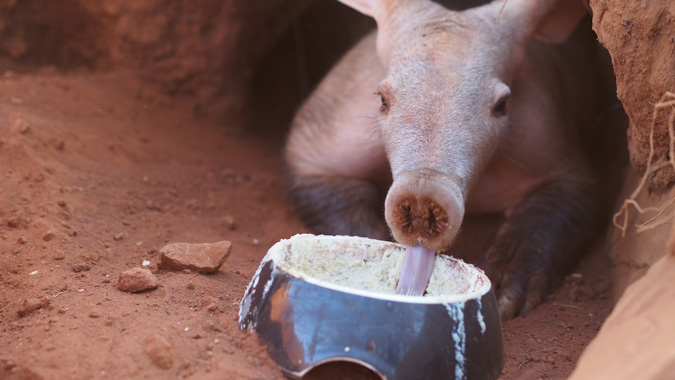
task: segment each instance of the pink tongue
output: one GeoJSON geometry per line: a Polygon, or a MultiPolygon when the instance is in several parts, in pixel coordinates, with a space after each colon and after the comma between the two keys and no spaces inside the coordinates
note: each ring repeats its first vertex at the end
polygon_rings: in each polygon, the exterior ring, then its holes
{"type": "Polygon", "coordinates": [[[435,251],[431,249],[417,245],[407,247],[403,263],[400,277],[396,292],[397,294],[415,296],[422,296],[428,284],[434,267],[435,251]]]}

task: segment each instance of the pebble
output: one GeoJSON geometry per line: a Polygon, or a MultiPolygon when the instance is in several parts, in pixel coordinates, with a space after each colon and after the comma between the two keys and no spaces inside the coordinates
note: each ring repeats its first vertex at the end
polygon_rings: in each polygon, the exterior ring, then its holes
{"type": "Polygon", "coordinates": [[[213,303],[207,306],[207,310],[211,312],[215,312],[219,310],[219,308],[217,304],[213,303]]]}
{"type": "Polygon", "coordinates": [[[78,263],[73,265],[72,264],[71,268],[73,272],[77,273],[90,270],[90,266],[88,264],[84,263],[78,263]]]}
{"type": "Polygon", "coordinates": [[[23,317],[34,312],[35,311],[40,309],[45,308],[50,305],[51,301],[47,298],[39,299],[34,298],[30,299],[27,299],[23,301],[17,312],[20,317],[23,317]]]}
{"type": "Polygon", "coordinates": [[[225,228],[229,230],[234,230],[236,229],[236,225],[234,217],[230,216],[232,215],[228,215],[224,217],[223,218],[223,223],[225,228]]]}
{"type": "Polygon", "coordinates": [[[158,267],[161,269],[178,270],[187,269],[201,273],[211,273],[217,271],[230,255],[232,245],[230,241],[222,241],[214,243],[204,243],[200,244],[182,243],[176,243],[167,245],[160,250],[160,255],[158,267]]]}
{"type": "Polygon", "coordinates": [[[158,282],[156,277],[148,269],[136,268],[132,268],[120,273],[117,284],[117,289],[127,292],[139,292],[154,289],[158,287],[158,282]]]}
{"type": "Polygon", "coordinates": [[[22,236],[17,239],[17,243],[22,244],[26,244],[28,240],[26,237],[22,236]]]}
{"type": "Polygon", "coordinates": [[[219,301],[217,298],[210,296],[207,295],[203,297],[202,298],[200,302],[201,307],[206,308],[208,311],[213,312],[219,311],[219,301]]]}
{"type": "Polygon", "coordinates": [[[30,129],[30,125],[25,120],[21,119],[16,119],[14,122],[13,126],[16,131],[21,134],[27,134],[30,129]]]}
{"type": "Polygon", "coordinates": [[[124,233],[121,232],[116,234],[113,237],[113,238],[115,241],[119,241],[123,240],[124,236],[124,233]]]}
{"type": "Polygon", "coordinates": [[[165,338],[158,334],[154,334],[147,339],[145,351],[153,364],[162,369],[169,369],[173,366],[175,359],[174,351],[172,346],[165,338]]]}
{"type": "Polygon", "coordinates": [[[54,239],[56,236],[54,232],[50,230],[43,236],[43,240],[45,241],[49,241],[54,239]]]}
{"type": "Polygon", "coordinates": [[[217,298],[209,295],[206,295],[202,297],[200,301],[200,305],[203,307],[205,307],[211,304],[216,304],[220,301],[217,298]]]}

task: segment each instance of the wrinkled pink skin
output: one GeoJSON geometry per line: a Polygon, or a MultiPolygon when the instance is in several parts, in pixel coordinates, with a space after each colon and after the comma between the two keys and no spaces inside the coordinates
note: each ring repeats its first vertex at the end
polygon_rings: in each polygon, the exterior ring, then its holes
{"type": "MultiPolygon", "coordinates": [[[[579,131],[592,126],[597,115],[597,74],[591,64],[594,45],[592,34],[578,32],[561,48],[531,41],[534,37],[549,42],[565,41],[584,13],[574,9],[576,0],[501,0],[462,12],[453,12],[427,0],[340,0],[376,18],[379,32],[366,36],[333,69],[297,113],[287,142],[286,155],[291,194],[304,220],[319,233],[358,235],[386,239],[391,236],[402,245],[427,247],[427,252],[447,250],[455,239],[465,213],[504,213],[507,217],[492,248],[483,257],[480,264],[493,282],[503,318],[510,318],[534,308],[571,268],[589,243],[598,217],[595,194],[595,181],[580,145],[579,131]]],[[[419,249],[408,249],[400,286],[419,295],[430,274],[419,249]]]]}

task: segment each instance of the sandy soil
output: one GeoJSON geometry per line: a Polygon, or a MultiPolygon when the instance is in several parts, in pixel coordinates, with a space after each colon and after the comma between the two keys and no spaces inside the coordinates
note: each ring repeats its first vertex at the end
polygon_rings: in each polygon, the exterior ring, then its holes
{"type": "MultiPolygon", "coordinates": [[[[193,118],[194,104],[188,99],[167,97],[121,70],[106,74],[78,73],[60,74],[51,69],[37,72],[5,72],[0,79],[0,283],[0,379],[138,379],[193,378],[279,379],[283,377],[254,338],[239,331],[236,320],[240,298],[267,248],[280,239],[306,231],[284,194],[280,168],[281,126],[271,132],[227,133],[228,128],[193,118]],[[222,240],[233,241],[233,254],[220,270],[214,275],[156,271],[157,251],[168,242],[212,242],[222,240]],[[123,293],[115,288],[117,277],[124,269],[140,266],[147,259],[160,284],[158,289],[138,294],[123,293]]],[[[600,253],[587,257],[551,298],[527,316],[504,323],[507,361],[501,379],[562,379],[570,374],[579,355],[598,330],[610,309],[607,264],[600,253]]]]}

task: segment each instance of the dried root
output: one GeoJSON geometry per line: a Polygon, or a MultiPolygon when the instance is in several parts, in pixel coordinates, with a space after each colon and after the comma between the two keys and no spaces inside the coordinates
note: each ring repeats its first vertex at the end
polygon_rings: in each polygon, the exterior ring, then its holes
{"type": "Polygon", "coordinates": [[[647,167],[637,187],[630,196],[623,203],[619,210],[614,214],[613,223],[617,228],[621,230],[621,236],[624,237],[629,227],[629,213],[631,205],[637,211],[639,215],[644,215],[648,213],[654,213],[648,220],[642,223],[634,224],[637,234],[654,228],[671,220],[675,215],[675,210],[663,216],[663,213],[675,202],[675,198],[671,199],[666,205],[661,208],[653,207],[641,207],[635,199],[645,186],[648,178],[659,170],[669,165],[675,170],[675,93],[668,91],[661,98],[659,102],[654,106],[652,121],[650,128],[649,140],[650,150],[647,162],[647,167]],[[654,144],[654,133],[658,112],[662,109],[666,109],[670,108],[670,114],[668,118],[668,129],[670,141],[669,148],[669,160],[660,164],[652,166],[655,153],[654,144]]]}

